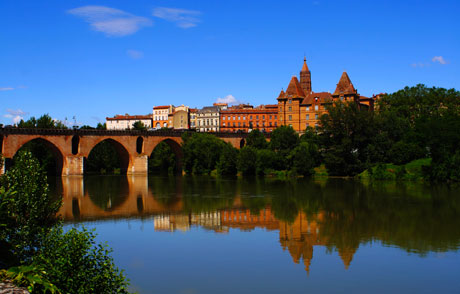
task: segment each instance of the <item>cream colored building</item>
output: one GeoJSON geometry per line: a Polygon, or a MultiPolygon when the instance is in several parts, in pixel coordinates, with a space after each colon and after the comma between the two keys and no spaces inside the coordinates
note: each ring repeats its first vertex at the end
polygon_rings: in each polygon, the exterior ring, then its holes
{"type": "Polygon", "coordinates": [[[108,117],[106,118],[106,122],[107,130],[123,130],[132,129],[135,122],[140,121],[148,128],[152,128],[152,117],[149,115],[135,115],[131,116],[131,115],[126,114],[124,115],[116,115],[113,117],[108,117]]]}
{"type": "Polygon", "coordinates": [[[163,106],[157,106],[153,107],[153,117],[152,115],[153,123],[153,128],[157,129],[164,128],[172,128],[172,122],[170,123],[169,119],[169,115],[173,113],[175,108],[173,105],[165,105],[163,106]]]}

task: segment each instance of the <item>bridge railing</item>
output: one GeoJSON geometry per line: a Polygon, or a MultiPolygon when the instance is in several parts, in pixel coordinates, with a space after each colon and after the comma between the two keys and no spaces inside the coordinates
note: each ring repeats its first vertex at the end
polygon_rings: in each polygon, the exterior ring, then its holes
{"type": "MultiPolygon", "coordinates": [[[[142,136],[146,137],[150,136],[167,137],[180,137],[185,133],[195,133],[195,130],[165,130],[163,129],[150,131],[148,130],[110,130],[88,129],[53,129],[31,128],[3,127],[0,130],[0,135],[37,135],[60,136],[71,136],[75,135],[82,136],[142,136]]],[[[249,133],[213,132],[208,133],[221,138],[246,138],[249,133]]],[[[269,132],[264,135],[268,138],[270,137],[269,132]]]]}

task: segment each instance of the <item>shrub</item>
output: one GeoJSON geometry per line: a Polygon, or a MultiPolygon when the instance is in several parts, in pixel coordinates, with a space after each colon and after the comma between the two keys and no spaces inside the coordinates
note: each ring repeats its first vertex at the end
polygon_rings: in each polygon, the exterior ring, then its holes
{"type": "Polygon", "coordinates": [[[95,233],[84,228],[80,231],[73,228],[64,234],[62,227],[58,227],[54,229],[44,238],[40,249],[33,258],[33,264],[41,265],[46,270],[48,278],[57,286],[62,293],[98,293],[102,294],[107,293],[128,293],[127,289],[128,283],[125,278],[123,273],[118,270],[110,256],[111,250],[105,245],[95,243],[95,233]]]}
{"type": "Polygon", "coordinates": [[[217,173],[221,175],[236,175],[237,171],[237,166],[238,150],[234,148],[231,144],[227,143],[223,148],[218,162],[217,165],[217,173]]]}
{"type": "Polygon", "coordinates": [[[257,156],[257,152],[255,148],[248,146],[246,146],[241,149],[238,157],[237,166],[239,171],[244,175],[255,175],[256,171],[257,156]]]}

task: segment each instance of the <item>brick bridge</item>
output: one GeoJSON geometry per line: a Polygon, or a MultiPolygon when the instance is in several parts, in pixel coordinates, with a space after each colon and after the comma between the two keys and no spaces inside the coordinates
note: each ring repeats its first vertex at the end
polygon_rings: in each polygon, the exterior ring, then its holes
{"type": "MultiPolygon", "coordinates": [[[[22,146],[28,142],[35,140],[43,142],[53,154],[57,163],[57,173],[64,176],[71,175],[82,175],[84,171],[84,159],[88,157],[92,149],[99,143],[103,141],[110,142],[116,149],[121,161],[121,172],[128,174],[148,174],[148,158],[160,142],[166,142],[176,154],[178,167],[181,167],[181,160],[183,156],[181,147],[183,131],[162,130],[154,131],[136,131],[132,130],[126,131],[101,130],[43,129],[0,128],[0,152],[5,159],[5,163],[0,171],[1,175],[8,168],[13,157],[22,146]]],[[[217,137],[237,148],[241,148],[244,144],[248,133],[212,133],[217,137]]]]}

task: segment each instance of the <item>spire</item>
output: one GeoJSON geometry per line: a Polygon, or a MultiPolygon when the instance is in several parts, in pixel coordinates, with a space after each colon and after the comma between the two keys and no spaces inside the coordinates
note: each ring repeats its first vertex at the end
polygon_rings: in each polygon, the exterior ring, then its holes
{"type": "Polygon", "coordinates": [[[306,57],[304,57],[304,61],[303,66],[301,72],[301,73],[304,72],[309,72],[309,71],[306,61],[306,57]]]}
{"type": "Polygon", "coordinates": [[[285,95],[290,95],[294,98],[295,97],[305,97],[305,94],[296,76],[293,76],[285,93],[287,94],[285,95]]]}
{"type": "Polygon", "coordinates": [[[357,92],[354,87],[346,71],[344,71],[341,77],[334,93],[334,95],[345,94],[356,94],[357,92]]]}
{"type": "Polygon", "coordinates": [[[278,99],[283,98],[284,98],[285,94],[284,90],[282,89],[278,97],[278,99]]]}
{"type": "Polygon", "coordinates": [[[300,72],[300,82],[303,92],[304,90],[305,95],[309,95],[312,91],[311,80],[311,74],[308,68],[306,61],[306,57],[304,57],[304,61],[303,66],[300,72]]]}

